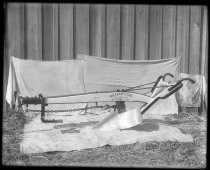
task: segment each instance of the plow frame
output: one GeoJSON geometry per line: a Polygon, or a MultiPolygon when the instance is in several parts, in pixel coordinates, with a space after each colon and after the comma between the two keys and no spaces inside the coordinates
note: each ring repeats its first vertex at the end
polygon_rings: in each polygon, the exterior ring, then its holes
{"type": "MultiPolygon", "coordinates": [[[[159,100],[161,99],[165,99],[173,94],[179,90],[183,86],[182,81],[183,81],[187,80],[194,84],[196,82],[192,79],[188,78],[184,78],[174,83],[176,84],[170,84],[170,86],[166,87],[163,92],[161,92],[157,95],[155,97],[151,97],[138,93],[132,92],[128,92],[128,90],[121,90],[105,92],[86,93],[73,95],[54,96],[48,97],[43,97],[41,93],[37,96],[33,97],[25,97],[19,96],[18,99],[19,107],[22,107],[22,105],[26,105],[27,106],[30,104],[40,104],[41,106],[41,121],[44,123],[62,123],[63,121],[62,119],[56,120],[53,119],[51,120],[45,118],[45,108],[48,104],[52,104],[83,103],[88,103],[107,102],[111,102],[115,101],[116,103],[116,109],[118,110],[118,114],[119,113],[126,109],[125,108],[125,103],[123,103],[127,101],[132,102],[142,102],[146,104],[141,108],[141,113],[142,115],[153,105],[159,100]],[[121,106],[122,108],[119,107],[121,106]]],[[[153,93],[161,79],[164,81],[166,76],[169,75],[170,77],[174,77],[172,74],[168,73],[164,74],[166,75],[161,76],[160,75],[151,89],[151,93],[153,93]]]]}

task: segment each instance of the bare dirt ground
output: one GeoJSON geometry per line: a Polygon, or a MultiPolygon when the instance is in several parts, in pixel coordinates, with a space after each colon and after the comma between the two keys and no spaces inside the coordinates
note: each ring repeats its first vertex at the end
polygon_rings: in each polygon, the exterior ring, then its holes
{"type": "Polygon", "coordinates": [[[54,152],[38,154],[32,154],[28,155],[20,153],[19,143],[20,144],[24,124],[27,120],[26,116],[20,112],[9,111],[8,116],[3,121],[3,137],[2,164],[8,166],[12,165],[13,166],[57,166],[102,167],[164,167],[187,168],[206,168],[206,129],[207,123],[206,117],[202,117],[198,116],[198,113],[181,113],[178,115],[171,115],[164,118],[170,123],[170,124],[179,128],[183,133],[192,135],[194,139],[194,143],[184,143],[167,141],[165,142],[149,142],[141,144],[139,143],[117,146],[111,146],[107,145],[101,148],[87,149],[79,151],[63,152],[54,152]]]}

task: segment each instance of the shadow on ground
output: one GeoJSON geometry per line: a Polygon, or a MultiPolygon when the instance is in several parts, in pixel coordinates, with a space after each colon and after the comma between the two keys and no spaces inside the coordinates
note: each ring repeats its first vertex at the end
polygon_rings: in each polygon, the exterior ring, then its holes
{"type": "Polygon", "coordinates": [[[144,119],[141,124],[135,126],[130,128],[124,129],[122,130],[130,130],[143,131],[147,132],[158,131],[159,129],[159,125],[162,124],[170,126],[171,125],[177,125],[182,123],[178,121],[165,121],[157,119],[144,119]]]}

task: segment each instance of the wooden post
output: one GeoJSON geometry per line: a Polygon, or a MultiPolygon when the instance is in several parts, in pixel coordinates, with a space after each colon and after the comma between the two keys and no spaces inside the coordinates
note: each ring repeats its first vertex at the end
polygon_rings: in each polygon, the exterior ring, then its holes
{"type": "Polygon", "coordinates": [[[101,57],[105,57],[105,20],[106,19],[105,14],[105,5],[90,5],[90,42],[90,55],[101,57]]]}
{"type": "Polygon", "coordinates": [[[176,22],[176,6],[171,6],[165,5],[167,6],[163,6],[163,40],[163,47],[162,58],[166,58],[175,57],[175,40],[176,22]]]}
{"type": "Polygon", "coordinates": [[[121,8],[121,43],[121,54],[120,58],[124,60],[133,60],[134,58],[134,11],[134,5],[122,5],[121,8]]]}
{"type": "Polygon", "coordinates": [[[43,46],[43,60],[58,60],[58,5],[56,4],[43,4],[43,8],[42,12],[43,18],[42,16],[42,21],[43,30],[42,28],[43,36],[42,42],[43,46]]]}
{"type": "Polygon", "coordinates": [[[144,60],[148,59],[148,52],[149,48],[148,44],[149,28],[149,5],[136,5],[135,8],[135,37],[134,35],[135,41],[135,59],[138,60],[144,60]]]}
{"type": "Polygon", "coordinates": [[[189,7],[187,6],[177,6],[177,23],[176,30],[177,28],[176,39],[176,56],[181,56],[181,61],[180,66],[181,64],[181,70],[179,70],[183,73],[188,73],[188,66],[189,52],[188,54],[189,48],[189,7]]]}
{"type": "Polygon", "coordinates": [[[35,4],[27,3],[26,5],[25,3],[26,9],[26,18],[25,22],[26,32],[26,49],[27,47],[26,54],[26,58],[29,59],[38,60],[42,60],[42,35],[41,10],[41,4],[35,4]]]}
{"type": "Polygon", "coordinates": [[[73,20],[73,4],[59,4],[59,35],[60,33],[59,39],[59,43],[58,41],[60,48],[59,55],[61,60],[72,59],[74,58],[73,54],[74,45],[75,45],[73,41],[73,20]]]}
{"type": "Polygon", "coordinates": [[[191,9],[190,18],[190,46],[189,57],[189,73],[192,74],[199,74],[200,66],[200,59],[201,61],[200,54],[200,43],[201,39],[200,35],[201,27],[201,7],[199,6],[191,6],[190,9],[191,9]]]}
{"type": "Polygon", "coordinates": [[[87,4],[76,4],[75,13],[76,16],[75,17],[76,19],[74,25],[75,23],[75,32],[76,36],[75,40],[77,40],[74,42],[76,46],[75,57],[80,53],[81,54],[89,55],[89,5],[87,4]]]}
{"type": "Polygon", "coordinates": [[[107,21],[106,19],[107,27],[107,33],[106,31],[107,39],[107,58],[116,59],[120,59],[120,5],[107,5],[107,17],[106,15],[107,21]]]}
{"type": "Polygon", "coordinates": [[[149,58],[150,60],[154,60],[161,59],[162,53],[162,6],[160,5],[151,5],[150,7],[150,11],[149,16],[150,14],[149,21],[149,58]]]}

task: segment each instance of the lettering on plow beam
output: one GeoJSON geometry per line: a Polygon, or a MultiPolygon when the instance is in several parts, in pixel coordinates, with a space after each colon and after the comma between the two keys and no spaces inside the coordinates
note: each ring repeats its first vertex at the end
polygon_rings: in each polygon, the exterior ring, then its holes
{"type": "Polygon", "coordinates": [[[132,97],[132,94],[124,92],[118,92],[111,94],[110,97],[112,101],[131,101],[132,97]]]}

